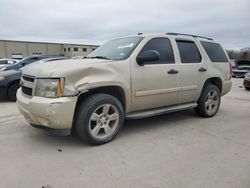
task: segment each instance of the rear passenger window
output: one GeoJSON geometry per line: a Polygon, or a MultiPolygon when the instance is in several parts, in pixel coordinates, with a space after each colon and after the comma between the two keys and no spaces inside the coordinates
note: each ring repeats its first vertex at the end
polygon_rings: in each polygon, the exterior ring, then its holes
{"type": "Polygon", "coordinates": [[[151,50],[155,50],[159,52],[160,56],[160,60],[159,61],[151,62],[145,62],[145,64],[170,64],[175,62],[174,57],[174,56],[171,44],[169,40],[170,39],[164,38],[154,38],[156,39],[151,39],[143,48],[140,53],[144,52],[145,51],[151,50]]]}
{"type": "Polygon", "coordinates": [[[199,51],[195,43],[192,41],[176,40],[179,51],[182,63],[200,63],[201,61],[201,56],[199,51]]]}
{"type": "Polygon", "coordinates": [[[228,59],[224,51],[221,46],[217,43],[208,42],[204,41],[201,41],[201,43],[207,54],[212,62],[228,62],[228,59]]]}

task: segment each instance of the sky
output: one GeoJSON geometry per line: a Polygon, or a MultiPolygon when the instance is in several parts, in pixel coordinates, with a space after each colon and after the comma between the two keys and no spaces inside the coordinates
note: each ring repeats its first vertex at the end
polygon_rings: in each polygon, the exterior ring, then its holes
{"type": "Polygon", "coordinates": [[[186,0],[181,1],[175,0],[102,0],[0,0],[0,39],[15,40],[19,40],[67,43],[88,44],[100,45],[108,40],[118,37],[140,33],[152,33],[163,34],[167,32],[176,32],[200,35],[212,38],[219,42],[227,49],[239,49],[245,47],[250,47],[250,0],[186,0]]]}

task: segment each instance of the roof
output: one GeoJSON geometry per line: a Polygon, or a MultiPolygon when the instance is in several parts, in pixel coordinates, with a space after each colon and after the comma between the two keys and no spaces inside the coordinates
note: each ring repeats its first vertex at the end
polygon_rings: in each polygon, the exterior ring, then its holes
{"type": "Polygon", "coordinates": [[[172,33],[158,34],[150,34],[138,33],[138,36],[146,36],[144,37],[149,36],[162,36],[166,35],[171,36],[178,36],[190,38],[195,38],[204,39],[212,41],[214,40],[212,38],[196,35],[190,34],[178,33],[174,33],[170,32],[172,33]]]}

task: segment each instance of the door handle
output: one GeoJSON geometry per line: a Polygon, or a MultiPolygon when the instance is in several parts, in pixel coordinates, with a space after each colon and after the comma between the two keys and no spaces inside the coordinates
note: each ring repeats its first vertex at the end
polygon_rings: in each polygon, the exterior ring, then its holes
{"type": "Polygon", "coordinates": [[[178,71],[174,69],[171,69],[166,73],[171,74],[177,74],[178,72],[178,71]]]}
{"type": "Polygon", "coordinates": [[[199,72],[206,72],[208,70],[206,69],[203,67],[202,66],[199,70],[199,72]]]}

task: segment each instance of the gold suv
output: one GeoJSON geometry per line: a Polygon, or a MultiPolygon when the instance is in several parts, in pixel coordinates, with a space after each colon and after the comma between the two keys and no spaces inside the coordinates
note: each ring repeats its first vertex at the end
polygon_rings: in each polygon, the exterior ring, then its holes
{"type": "Polygon", "coordinates": [[[122,127],[124,119],[136,119],[176,111],[193,108],[197,114],[203,117],[213,117],[217,112],[220,105],[221,97],[230,91],[232,85],[231,78],[231,68],[228,57],[222,47],[211,39],[198,36],[175,33],[169,33],[162,35],[148,35],[140,34],[111,40],[95,50],[88,57],[81,59],[70,59],[31,65],[24,68],[21,80],[21,87],[17,93],[17,104],[24,117],[32,126],[51,129],[61,133],[70,133],[73,129],[83,139],[92,144],[103,144],[112,140],[122,127]]]}

